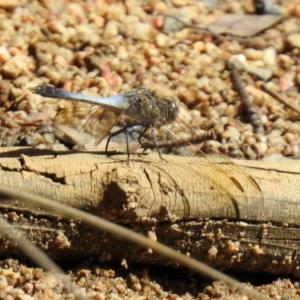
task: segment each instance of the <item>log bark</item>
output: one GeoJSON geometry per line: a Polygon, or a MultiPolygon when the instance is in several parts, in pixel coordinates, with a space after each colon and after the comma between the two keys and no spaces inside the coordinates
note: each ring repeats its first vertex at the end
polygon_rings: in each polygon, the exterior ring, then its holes
{"type": "MultiPolygon", "coordinates": [[[[68,205],[87,211],[95,215],[108,219],[146,235],[219,269],[230,271],[253,272],[265,272],[275,275],[288,275],[300,276],[298,263],[299,259],[300,221],[299,185],[300,175],[300,165],[298,160],[287,159],[277,162],[267,162],[231,160],[220,157],[186,157],[164,156],[166,161],[161,161],[156,154],[144,156],[131,156],[130,165],[126,164],[126,156],[114,156],[110,158],[94,153],[56,153],[46,150],[36,150],[25,148],[1,148],[0,153],[0,185],[37,194],[68,205]]],[[[26,204],[16,199],[8,199],[3,197],[0,202],[0,214],[10,222],[13,228],[22,229],[30,239],[57,260],[85,258],[91,257],[103,261],[111,260],[120,261],[124,258],[129,261],[163,265],[174,265],[175,263],[158,256],[149,249],[140,248],[118,238],[95,230],[83,224],[78,220],[67,220],[54,213],[26,204]]],[[[0,250],[3,255],[21,256],[18,247],[5,236],[0,235],[0,250]]]]}

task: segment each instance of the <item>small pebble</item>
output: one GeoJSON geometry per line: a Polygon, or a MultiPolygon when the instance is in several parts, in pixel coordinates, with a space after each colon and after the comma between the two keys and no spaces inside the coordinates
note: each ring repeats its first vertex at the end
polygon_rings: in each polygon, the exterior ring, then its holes
{"type": "Polygon", "coordinates": [[[140,22],[132,25],[133,27],[131,28],[133,37],[140,40],[144,42],[149,42],[154,40],[152,39],[156,37],[158,33],[156,29],[149,24],[140,22]]]}
{"type": "Polygon", "coordinates": [[[245,71],[251,75],[258,76],[256,77],[264,81],[268,81],[272,76],[273,74],[271,70],[265,69],[259,67],[253,66],[248,66],[245,71]]]}
{"type": "Polygon", "coordinates": [[[159,33],[161,34],[157,34],[155,38],[155,42],[157,46],[162,48],[167,47],[168,47],[168,46],[170,42],[168,36],[164,35],[166,34],[159,33]]]}
{"type": "Polygon", "coordinates": [[[268,66],[271,66],[276,64],[276,50],[272,47],[270,47],[266,49],[263,52],[263,59],[264,63],[268,66]]]}
{"type": "Polygon", "coordinates": [[[2,46],[0,46],[0,61],[2,64],[9,60],[11,58],[11,54],[9,52],[6,47],[2,46]]]}
{"type": "Polygon", "coordinates": [[[295,48],[300,49],[300,35],[299,33],[296,33],[288,35],[286,39],[289,46],[295,48]]]}
{"type": "Polygon", "coordinates": [[[228,126],[224,133],[222,135],[222,139],[226,141],[239,141],[240,139],[240,131],[236,128],[232,126],[228,126]]]}
{"type": "Polygon", "coordinates": [[[260,50],[256,50],[252,48],[248,48],[244,50],[243,53],[248,60],[254,60],[252,61],[259,60],[263,59],[264,52],[260,50]]]}
{"type": "Polygon", "coordinates": [[[106,25],[104,30],[103,37],[107,39],[116,37],[118,34],[119,23],[117,21],[111,20],[106,25]]]}
{"type": "Polygon", "coordinates": [[[206,54],[207,54],[211,57],[215,59],[217,59],[223,56],[223,51],[218,47],[212,43],[207,42],[205,45],[205,50],[206,54]]]}
{"type": "Polygon", "coordinates": [[[246,55],[240,54],[236,54],[238,55],[232,55],[226,62],[229,69],[235,68],[236,69],[239,71],[244,71],[248,66],[247,60],[245,56],[246,55]]]}

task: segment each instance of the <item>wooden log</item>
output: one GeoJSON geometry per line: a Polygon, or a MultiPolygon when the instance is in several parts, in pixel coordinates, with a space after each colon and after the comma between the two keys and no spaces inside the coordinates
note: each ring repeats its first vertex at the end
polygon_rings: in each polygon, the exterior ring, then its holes
{"type": "MultiPolygon", "coordinates": [[[[40,195],[113,221],[157,240],[175,249],[217,268],[224,270],[247,272],[259,272],[264,271],[274,275],[287,274],[299,276],[298,254],[300,235],[299,204],[298,200],[299,190],[300,169],[298,160],[287,159],[279,162],[267,162],[231,160],[220,157],[186,157],[164,156],[166,161],[160,160],[156,154],[144,156],[131,156],[130,165],[125,164],[127,157],[123,156],[106,157],[98,154],[80,153],[56,153],[46,150],[36,150],[25,148],[1,148],[0,153],[0,185],[40,195]]],[[[0,202],[0,214],[10,222],[13,227],[24,230],[29,238],[55,259],[73,259],[93,257],[101,261],[113,260],[120,261],[124,258],[130,261],[163,265],[174,265],[174,263],[153,253],[150,249],[143,249],[103,232],[99,232],[83,224],[78,220],[67,220],[55,213],[36,207],[28,205],[17,199],[8,199],[4,197],[0,202]]],[[[2,234],[0,245],[2,255],[13,254],[20,257],[20,250],[2,234]]]]}

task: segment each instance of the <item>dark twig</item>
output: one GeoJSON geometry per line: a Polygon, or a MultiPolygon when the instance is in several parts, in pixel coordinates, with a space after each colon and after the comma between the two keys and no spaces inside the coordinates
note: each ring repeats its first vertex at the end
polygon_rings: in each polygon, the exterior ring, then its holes
{"type": "Polygon", "coordinates": [[[264,134],[265,132],[260,118],[246,90],[243,83],[237,70],[233,68],[231,71],[231,77],[234,87],[238,93],[242,101],[245,106],[247,114],[252,125],[254,129],[255,133],[264,134]]]}
{"type": "Polygon", "coordinates": [[[216,139],[216,135],[214,131],[210,130],[211,131],[203,132],[205,133],[191,135],[189,138],[181,138],[176,140],[161,141],[157,141],[155,146],[153,142],[149,141],[145,141],[141,143],[141,147],[146,150],[147,149],[164,148],[176,148],[203,143],[210,140],[216,139]]]}
{"type": "Polygon", "coordinates": [[[273,90],[272,90],[265,84],[263,84],[262,87],[263,90],[270,95],[276,99],[287,107],[291,109],[299,114],[300,114],[300,110],[299,106],[292,104],[290,98],[289,100],[286,96],[278,94],[278,93],[273,90]]]}

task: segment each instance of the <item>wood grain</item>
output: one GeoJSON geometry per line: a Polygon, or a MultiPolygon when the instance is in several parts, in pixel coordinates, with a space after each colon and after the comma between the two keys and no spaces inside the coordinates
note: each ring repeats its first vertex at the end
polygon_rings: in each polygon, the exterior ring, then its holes
{"type": "MultiPolygon", "coordinates": [[[[109,158],[98,154],[78,153],[59,153],[23,148],[1,148],[0,153],[0,184],[9,187],[40,195],[113,221],[155,239],[169,246],[219,269],[246,272],[265,272],[276,275],[285,274],[299,276],[298,255],[300,233],[299,228],[299,203],[298,199],[300,174],[299,161],[288,159],[279,162],[233,161],[234,165],[227,159],[213,156],[210,161],[204,158],[185,158],[170,156],[164,156],[167,162],[161,161],[156,154],[142,157],[132,156],[130,166],[126,165],[126,156],[116,156],[109,158]]],[[[124,258],[131,261],[163,265],[175,264],[146,249],[136,247],[113,236],[99,232],[83,224],[78,220],[65,220],[57,214],[33,206],[29,207],[17,199],[7,199],[3,198],[0,205],[1,214],[16,228],[21,228],[27,232],[27,236],[55,259],[71,259],[95,257],[102,261],[112,260],[119,261],[124,258]]],[[[2,253],[20,255],[18,248],[2,234],[2,253]]]]}

